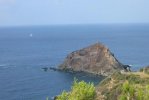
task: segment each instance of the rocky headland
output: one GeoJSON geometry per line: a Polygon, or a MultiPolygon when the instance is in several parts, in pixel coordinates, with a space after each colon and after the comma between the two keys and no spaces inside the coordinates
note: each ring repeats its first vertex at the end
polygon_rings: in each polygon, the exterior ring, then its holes
{"type": "MultiPolygon", "coordinates": [[[[87,97],[91,95],[87,95],[80,92],[83,94],[76,94],[78,93],[73,94],[74,90],[72,90],[68,92],[64,92],[60,95],[56,96],[55,100],[62,100],[61,97],[67,98],[67,99],[67,100],[71,100],[72,99],[68,99],[69,97],[73,97],[75,100],[77,95],[81,96],[79,97],[82,98],[86,98],[80,100],[149,100],[149,66],[140,68],[140,71],[130,71],[130,66],[128,65],[124,65],[114,57],[114,55],[107,47],[100,43],[96,43],[87,47],[73,52],[68,55],[67,56],[64,61],[59,67],[57,70],[61,71],[76,72],[83,72],[95,74],[100,75],[107,76],[104,80],[99,83],[95,88],[95,96],[94,96],[90,99],[87,97]]],[[[80,85],[84,87],[75,87],[78,91],[85,91],[85,87],[82,82],[77,85],[82,84],[80,85]]],[[[90,93],[87,89],[86,93],[90,93]]],[[[92,86],[94,85],[89,85],[92,86]]]]}
{"type": "MultiPolygon", "coordinates": [[[[130,71],[130,66],[128,65],[124,65],[117,60],[114,56],[114,55],[107,47],[100,43],[97,43],[82,49],[73,52],[68,55],[64,61],[59,67],[59,70],[65,71],[76,72],[84,72],[107,76],[104,80],[99,83],[95,88],[95,96],[94,96],[90,99],[88,99],[88,95],[84,94],[81,92],[83,94],[76,94],[78,93],[73,94],[73,90],[72,90],[68,92],[64,92],[60,95],[55,98],[55,100],[62,100],[58,98],[65,97],[69,100],[72,100],[67,98],[71,97],[76,98],[76,96],[80,95],[80,98],[86,98],[80,100],[149,100],[149,66],[140,68],[140,71],[130,71]]],[[[84,86],[81,82],[77,84],[81,84],[82,88],[83,88],[82,91],[85,91],[84,86]]],[[[77,91],[81,91],[81,87],[76,87],[77,91]]],[[[90,93],[87,89],[86,93],[90,93]]]]}
{"type": "Polygon", "coordinates": [[[108,76],[115,72],[116,71],[130,71],[130,66],[126,65],[124,65],[119,61],[115,58],[114,54],[104,45],[100,43],[96,43],[96,44],[91,45],[87,47],[73,52],[67,55],[67,56],[62,64],[60,64],[59,69],[60,70],[66,71],[79,72],[85,72],[94,74],[99,75],[108,76]]]}

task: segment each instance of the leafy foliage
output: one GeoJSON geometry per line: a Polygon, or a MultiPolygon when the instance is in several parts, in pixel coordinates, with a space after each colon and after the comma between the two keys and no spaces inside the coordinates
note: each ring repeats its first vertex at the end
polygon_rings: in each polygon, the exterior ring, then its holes
{"type": "Polygon", "coordinates": [[[122,91],[119,98],[121,100],[149,100],[149,87],[148,89],[149,86],[144,87],[142,86],[138,86],[134,84],[130,84],[127,80],[124,84],[123,82],[122,90],[121,88],[122,91]]]}
{"type": "Polygon", "coordinates": [[[138,71],[143,72],[145,72],[143,73],[149,74],[149,66],[148,66],[144,68],[142,68],[138,71]]]}
{"type": "Polygon", "coordinates": [[[63,91],[61,95],[58,96],[56,100],[68,100],[69,93],[68,93],[65,91],[63,91]]]}
{"type": "Polygon", "coordinates": [[[62,92],[62,94],[58,96],[56,100],[95,100],[95,88],[93,83],[87,83],[83,81],[79,82],[76,80],[74,80],[74,82],[71,88],[71,91],[69,92],[64,92],[66,91],[62,92]]]}
{"type": "Polygon", "coordinates": [[[115,73],[114,73],[110,76],[105,79],[100,83],[96,89],[96,90],[98,94],[96,95],[96,99],[94,100],[149,100],[149,75],[144,73],[145,72],[133,72],[123,73],[117,72],[115,73]],[[103,96],[104,94],[104,98],[103,96]],[[102,98],[104,99],[101,99],[102,98]]]}

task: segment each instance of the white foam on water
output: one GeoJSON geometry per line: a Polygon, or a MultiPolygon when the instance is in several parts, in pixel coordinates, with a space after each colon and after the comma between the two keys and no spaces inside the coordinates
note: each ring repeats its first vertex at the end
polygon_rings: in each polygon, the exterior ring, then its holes
{"type": "Polygon", "coordinates": [[[7,64],[0,64],[0,69],[6,69],[16,67],[15,65],[7,64]]]}

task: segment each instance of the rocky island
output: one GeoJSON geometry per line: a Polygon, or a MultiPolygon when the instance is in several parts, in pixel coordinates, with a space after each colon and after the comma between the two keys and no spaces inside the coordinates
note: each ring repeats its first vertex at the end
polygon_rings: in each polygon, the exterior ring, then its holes
{"type": "Polygon", "coordinates": [[[118,71],[127,71],[129,70],[129,66],[128,65],[124,65],[121,63],[115,58],[113,53],[104,45],[100,43],[96,43],[96,44],[91,45],[85,48],[75,51],[71,53],[67,56],[62,64],[60,64],[59,69],[62,70],[81,72],[85,72],[99,75],[108,76],[112,74],[113,72],[118,71]]]}

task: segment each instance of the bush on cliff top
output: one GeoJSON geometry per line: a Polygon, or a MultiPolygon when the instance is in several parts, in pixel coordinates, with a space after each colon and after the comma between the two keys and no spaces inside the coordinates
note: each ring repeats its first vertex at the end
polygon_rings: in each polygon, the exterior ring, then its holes
{"type": "Polygon", "coordinates": [[[96,87],[97,91],[97,96],[95,100],[149,100],[149,76],[147,74],[135,72],[131,72],[122,74],[123,73],[117,72],[115,73],[114,73],[110,76],[108,77],[104,80],[96,87]],[[105,96],[101,98],[101,96],[105,96]],[[99,94],[101,93],[101,94],[100,96],[99,94]]]}
{"type": "Polygon", "coordinates": [[[61,95],[58,96],[56,100],[95,100],[95,88],[93,84],[94,83],[87,83],[83,81],[79,82],[76,80],[74,80],[74,82],[71,88],[71,90],[72,91],[68,92],[63,91],[61,95]]]}
{"type": "Polygon", "coordinates": [[[149,85],[143,86],[141,86],[137,84],[138,85],[134,84],[130,84],[127,80],[125,83],[124,82],[121,89],[121,93],[119,97],[119,100],[149,100],[149,85]]]}

